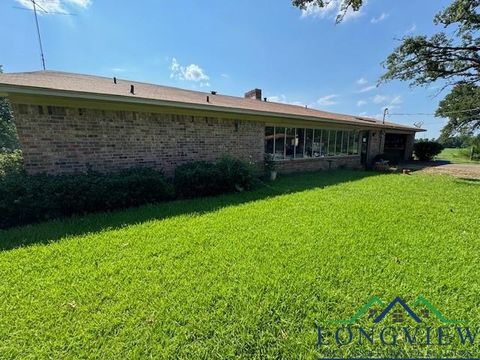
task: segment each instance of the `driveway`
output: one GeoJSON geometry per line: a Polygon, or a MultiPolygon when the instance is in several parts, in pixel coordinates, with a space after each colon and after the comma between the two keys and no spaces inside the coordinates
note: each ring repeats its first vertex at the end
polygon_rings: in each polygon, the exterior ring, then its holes
{"type": "Polygon", "coordinates": [[[422,171],[429,173],[446,174],[452,175],[456,177],[463,178],[476,179],[480,179],[480,165],[474,164],[444,164],[436,166],[425,167],[422,171]]]}

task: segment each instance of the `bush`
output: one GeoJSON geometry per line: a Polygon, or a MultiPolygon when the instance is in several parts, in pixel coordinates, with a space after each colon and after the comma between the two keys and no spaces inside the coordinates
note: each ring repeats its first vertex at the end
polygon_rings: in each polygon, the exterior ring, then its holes
{"type": "MultiPolygon", "coordinates": [[[[23,170],[20,152],[0,157],[0,197],[0,229],[62,217],[93,212],[115,210],[173,199],[175,193],[172,184],[168,182],[162,173],[151,169],[131,169],[107,174],[93,173],[66,175],[39,175],[27,176],[23,170]]],[[[174,181],[177,195],[181,197],[199,197],[252,189],[256,176],[251,166],[239,160],[228,157],[224,157],[215,163],[210,163],[201,161],[185,164],[177,168],[174,181]]]]}
{"type": "Polygon", "coordinates": [[[253,168],[248,164],[240,160],[229,157],[224,157],[215,163],[210,163],[202,161],[191,162],[182,165],[176,168],[174,181],[176,193],[179,197],[190,198],[194,197],[209,196],[230,192],[247,190],[252,188],[255,180],[255,173],[253,168]]]}
{"type": "Polygon", "coordinates": [[[40,175],[28,176],[24,174],[13,176],[3,176],[0,180],[0,228],[4,228],[54,218],[92,212],[119,209],[167,200],[173,198],[173,189],[161,172],[148,169],[133,169],[107,174],[92,173],[71,175],[40,175]]]}
{"type": "Polygon", "coordinates": [[[181,197],[195,197],[209,195],[213,195],[216,193],[218,186],[217,184],[220,174],[215,164],[202,161],[197,161],[184,164],[177,167],[175,171],[174,184],[176,194],[181,197]]]}
{"type": "Polygon", "coordinates": [[[420,141],[414,144],[414,153],[417,158],[421,161],[430,161],[436,156],[441,153],[444,148],[444,146],[437,142],[433,141],[420,141]]]}
{"type": "Polygon", "coordinates": [[[220,159],[215,165],[221,174],[220,183],[220,188],[224,190],[221,192],[228,192],[248,190],[252,189],[256,178],[256,172],[253,166],[240,160],[226,156],[220,159]]]}
{"type": "Polygon", "coordinates": [[[20,150],[16,150],[16,151],[5,153],[0,152],[0,177],[3,177],[9,175],[19,174],[23,173],[23,159],[22,154],[20,150]]]}

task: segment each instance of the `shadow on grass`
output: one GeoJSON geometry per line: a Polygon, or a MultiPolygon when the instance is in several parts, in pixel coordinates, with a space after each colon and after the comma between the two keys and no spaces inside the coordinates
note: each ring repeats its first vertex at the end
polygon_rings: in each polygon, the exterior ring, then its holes
{"type": "Polygon", "coordinates": [[[75,236],[109,230],[118,229],[152,220],[159,220],[186,214],[202,214],[215,211],[225,207],[237,205],[281,195],[289,194],[317,188],[321,188],[346,182],[355,181],[372,176],[380,175],[375,172],[336,170],[280,176],[276,182],[262,183],[253,191],[225,195],[214,197],[174,201],[107,213],[98,213],[82,216],[55,220],[43,223],[14,228],[7,230],[0,230],[0,252],[34,244],[45,244],[57,241],[68,236],[75,236]]]}
{"type": "Polygon", "coordinates": [[[465,184],[476,185],[480,185],[480,179],[476,178],[460,177],[456,179],[456,182],[465,184]]]}

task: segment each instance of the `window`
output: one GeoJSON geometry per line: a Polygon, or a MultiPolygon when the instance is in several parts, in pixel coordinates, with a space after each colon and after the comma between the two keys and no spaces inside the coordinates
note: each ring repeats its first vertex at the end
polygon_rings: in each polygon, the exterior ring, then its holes
{"type": "Polygon", "coordinates": [[[274,155],[274,160],[310,158],[316,158],[328,156],[336,156],[359,155],[359,131],[345,130],[331,130],[277,127],[270,126],[265,128],[265,153],[274,155]]]}
{"type": "Polygon", "coordinates": [[[324,130],[316,129],[314,131],[314,137],[312,149],[313,157],[317,157],[316,158],[325,156],[325,145],[323,135],[324,137],[325,132],[324,130]]]}
{"type": "Polygon", "coordinates": [[[342,153],[342,147],[343,135],[343,131],[336,131],[336,135],[335,150],[335,155],[341,155],[342,153]]]}
{"type": "Polygon", "coordinates": [[[296,133],[295,128],[286,128],[286,137],[285,154],[285,158],[289,159],[293,159],[295,155],[295,150],[298,140],[297,136],[296,138],[296,133]]]}
{"type": "Polygon", "coordinates": [[[342,149],[341,151],[342,155],[347,155],[348,153],[348,144],[350,132],[348,131],[343,131],[342,134],[342,149]]]}
{"type": "Polygon", "coordinates": [[[309,158],[313,157],[313,144],[314,130],[312,129],[306,129],[305,142],[305,149],[304,156],[309,158]]]}
{"type": "Polygon", "coordinates": [[[352,135],[353,140],[352,143],[352,150],[351,150],[353,155],[358,155],[359,153],[359,135],[360,135],[358,131],[354,131],[352,135]]]}
{"type": "Polygon", "coordinates": [[[351,132],[348,132],[347,150],[347,154],[349,155],[353,155],[353,150],[354,132],[349,131],[351,132]]]}
{"type": "Polygon", "coordinates": [[[327,155],[330,156],[334,156],[335,154],[335,149],[336,135],[336,131],[332,130],[331,130],[329,131],[328,132],[328,146],[327,155]]]}
{"type": "Polygon", "coordinates": [[[275,128],[275,132],[274,139],[275,137],[274,148],[274,159],[279,160],[280,160],[284,159],[285,155],[285,128],[281,127],[277,127],[275,128]]]}
{"type": "Polygon", "coordinates": [[[297,128],[296,131],[295,154],[295,158],[302,158],[304,157],[305,139],[305,133],[306,129],[301,128],[297,128]]]}

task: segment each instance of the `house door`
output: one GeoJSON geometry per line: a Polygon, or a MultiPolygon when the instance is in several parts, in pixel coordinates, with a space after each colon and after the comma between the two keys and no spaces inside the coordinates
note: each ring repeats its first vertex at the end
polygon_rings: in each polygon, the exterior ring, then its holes
{"type": "Polygon", "coordinates": [[[366,165],[367,161],[368,150],[369,138],[369,132],[367,131],[365,131],[361,133],[361,163],[364,165],[366,165]]]}

